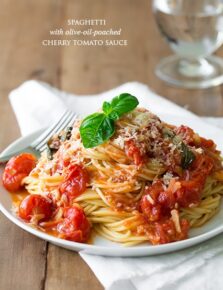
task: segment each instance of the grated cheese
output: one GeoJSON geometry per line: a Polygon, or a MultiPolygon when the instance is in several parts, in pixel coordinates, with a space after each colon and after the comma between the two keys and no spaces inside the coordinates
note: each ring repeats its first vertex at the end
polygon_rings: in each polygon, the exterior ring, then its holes
{"type": "Polygon", "coordinates": [[[149,202],[153,205],[155,204],[154,200],[152,198],[148,193],[146,196],[146,197],[149,202]]]}
{"type": "Polygon", "coordinates": [[[180,223],[179,214],[178,210],[174,209],[175,210],[171,210],[171,217],[173,221],[177,232],[179,233],[181,232],[181,228],[180,223]]]}

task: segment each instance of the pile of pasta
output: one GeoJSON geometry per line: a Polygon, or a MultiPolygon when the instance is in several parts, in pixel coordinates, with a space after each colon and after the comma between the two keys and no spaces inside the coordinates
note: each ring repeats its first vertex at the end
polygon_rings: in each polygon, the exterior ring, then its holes
{"type": "MultiPolygon", "coordinates": [[[[213,217],[219,209],[223,187],[223,172],[221,155],[213,141],[202,138],[191,129],[185,126],[176,127],[163,122],[156,116],[147,110],[139,108],[121,117],[115,124],[115,134],[105,143],[93,148],[84,148],[80,136],[79,128],[81,121],[76,121],[72,128],[69,138],[62,140],[56,135],[53,142],[59,142],[58,148],[50,158],[47,151],[43,153],[36,166],[23,181],[29,194],[40,194],[52,198],[56,208],[63,208],[70,204],[77,204],[84,209],[86,215],[92,226],[93,231],[99,235],[111,241],[120,243],[126,246],[130,246],[149,241],[153,244],[158,244],[175,241],[187,238],[189,228],[201,226],[213,217]],[[61,184],[65,180],[70,164],[79,164],[88,172],[89,178],[85,191],[79,195],[70,198],[59,190],[61,184]]],[[[61,219],[62,211],[58,210],[53,220],[61,219]]],[[[52,221],[47,221],[41,224],[42,229],[47,228],[52,221]]]]}

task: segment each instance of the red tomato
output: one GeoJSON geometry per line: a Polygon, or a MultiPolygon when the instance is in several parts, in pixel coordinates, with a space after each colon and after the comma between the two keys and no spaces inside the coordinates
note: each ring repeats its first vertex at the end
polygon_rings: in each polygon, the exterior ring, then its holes
{"type": "Polygon", "coordinates": [[[164,191],[163,185],[161,181],[160,180],[156,180],[152,185],[146,188],[145,192],[149,194],[150,194],[151,198],[155,201],[157,201],[157,199],[160,193],[164,191]]]}
{"type": "Polygon", "coordinates": [[[171,208],[174,204],[174,200],[172,194],[167,194],[164,190],[162,182],[159,180],[157,180],[150,186],[145,190],[145,195],[142,197],[140,205],[142,211],[150,221],[157,221],[159,220],[167,214],[167,208],[171,208]]]}
{"type": "Polygon", "coordinates": [[[160,220],[161,214],[161,209],[160,205],[153,205],[149,200],[147,197],[147,195],[144,195],[142,198],[140,205],[141,207],[142,212],[146,215],[149,221],[156,221],[160,220]]]}
{"type": "Polygon", "coordinates": [[[69,199],[71,199],[78,196],[86,190],[86,186],[88,181],[89,181],[89,176],[87,170],[85,169],[80,165],[70,165],[67,169],[67,173],[65,177],[65,181],[61,183],[60,187],[59,189],[62,194],[66,194],[69,199]]]}
{"type": "Polygon", "coordinates": [[[160,222],[156,222],[154,225],[153,234],[150,241],[154,244],[163,244],[181,240],[186,239],[188,235],[189,226],[189,222],[183,218],[180,222],[181,231],[179,234],[176,230],[174,223],[171,219],[164,219],[164,220],[160,222]]]}
{"type": "Polygon", "coordinates": [[[37,194],[33,194],[26,197],[21,203],[19,207],[19,217],[27,221],[30,221],[33,216],[38,215],[43,215],[43,216],[39,221],[47,220],[51,217],[52,213],[52,202],[48,199],[42,196],[37,194]]]}
{"type": "Polygon", "coordinates": [[[164,191],[160,193],[158,197],[158,203],[162,205],[164,207],[162,208],[170,209],[174,208],[176,201],[176,200],[173,193],[170,191],[164,191]]]}
{"type": "Polygon", "coordinates": [[[212,170],[214,165],[214,160],[210,157],[207,155],[198,155],[195,160],[192,167],[193,172],[192,175],[199,174],[209,175],[212,170]]]}
{"type": "Polygon", "coordinates": [[[215,149],[215,143],[210,139],[206,139],[202,137],[200,137],[201,142],[201,146],[207,148],[211,148],[215,149]]]}
{"type": "Polygon", "coordinates": [[[159,222],[164,218],[168,217],[170,210],[174,208],[177,203],[181,207],[187,207],[193,204],[199,204],[201,197],[201,193],[205,183],[207,177],[210,173],[213,167],[213,160],[209,156],[205,155],[198,155],[195,160],[190,171],[186,171],[182,179],[177,179],[173,178],[170,182],[168,187],[165,191],[161,180],[157,180],[150,186],[145,190],[145,194],[142,198],[140,204],[141,211],[144,213],[148,220],[154,222],[154,221],[159,222]]]}
{"type": "Polygon", "coordinates": [[[207,177],[211,172],[214,164],[212,159],[209,156],[205,155],[198,155],[192,166],[192,170],[189,173],[189,178],[184,180],[180,180],[181,187],[180,189],[176,191],[175,196],[176,196],[176,200],[179,204],[179,205],[183,207],[187,207],[191,204],[199,204],[201,197],[201,193],[205,183],[207,177]]]}
{"type": "Polygon", "coordinates": [[[23,153],[19,155],[11,158],[6,165],[2,178],[4,187],[9,191],[13,191],[11,192],[18,191],[22,187],[21,183],[24,177],[26,177],[36,165],[36,157],[31,154],[27,153],[23,153]]]}
{"type": "Polygon", "coordinates": [[[74,241],[77,242],[85,242],[89,239],[91,226],[85,215],[84,210],[76,206],[71,206],[73,207],[65,208],[64,211],[64,218],[63,222],[62,222],[57,225],[57,229],[60,234],[62,234],[62,237],[68,240],[74,241]]]}
{"type": "Polygon", "coordinates": [[[130,158],[133,159],[135,165],[139,166],[140,165],[143,163],[143,156],[140,151],[140,149],[136,146],[134,141],[132,140],[128,140],[130,141],[126,141],[125,144],[126,155],[130,158]]]}
{"type": "Polygon", "coordinates": [[[177,135],[179,134],[186,143],[192,145],[194,144],[194,134],[195,134],[193,130],[190,128],[186,126],[182,125],[179,127],[175,129],[177,130],[175,130],[177,135]]]}

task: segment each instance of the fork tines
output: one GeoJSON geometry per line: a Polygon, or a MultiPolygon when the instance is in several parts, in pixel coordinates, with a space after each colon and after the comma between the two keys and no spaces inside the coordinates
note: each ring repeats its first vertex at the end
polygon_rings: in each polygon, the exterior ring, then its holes
{"type": "Polygon", "coordinates": [[[48,141],[53,135],[57,134],[67,127],[72,125],[77,117],[77,116],[75,113],[68,110],[66,110],[61,117],[57,120],[59,121],[55,123],[45,131],[31,144],[31,147],[41,152],[46,148],[46,145],[48,141]]]}

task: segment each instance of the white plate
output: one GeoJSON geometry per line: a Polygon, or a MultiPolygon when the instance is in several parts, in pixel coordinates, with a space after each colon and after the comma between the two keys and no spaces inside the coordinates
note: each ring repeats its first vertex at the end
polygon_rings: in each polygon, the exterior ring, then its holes
{"type": "MultiPolygon", "coordinates": [[[[191,230],[189,239],[181,241],[163,245],[151,246],[150,243],[127,248],[115,243],[106,240],[100,237],[95,237],[93,245],[77,243],[57,238],[37,230],[31,227],[18,218],[11,212],[12,202],[10,195],[4,188],[0,181],[0,209],[7,218],[24,230],[38,237],[61,247],[76,251],[82,251],[89,254],[126,257],[135,256],[141,256],[156,255],[171,252],[192,246],[209,239],[223,232],[223,205],[221,205],[221,209],[217,215],[208,223],[200,228],[191,230]]],[[[8,153],[18,150],[28,144],[40,134],[41,130],[17,140],[11,144],[3,153],[8,153]]],[[[1,178],[3,167],[0,167],[0,177],[1,178]]]]}

